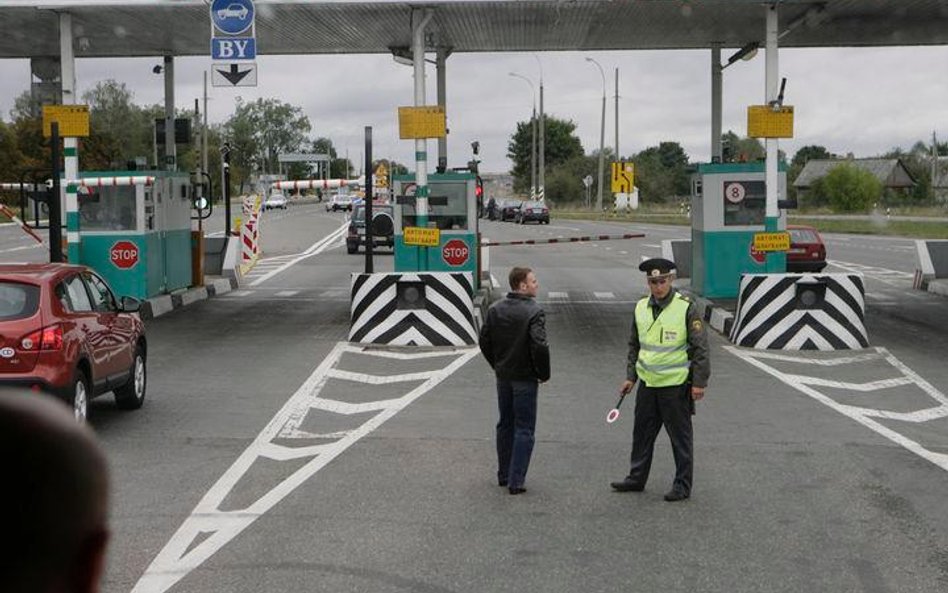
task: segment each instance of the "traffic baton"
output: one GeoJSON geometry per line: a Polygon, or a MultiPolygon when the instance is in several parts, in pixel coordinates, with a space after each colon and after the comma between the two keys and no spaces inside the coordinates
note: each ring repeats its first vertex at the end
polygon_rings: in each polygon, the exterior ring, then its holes
{"type": "Polygon", "coordinates": [[[620,414],[619,408],[621,405],[627,393],[622,393],[615,407],[608,412],[606,419],[607,424],[613,423],[619,418],[620,414]]]}

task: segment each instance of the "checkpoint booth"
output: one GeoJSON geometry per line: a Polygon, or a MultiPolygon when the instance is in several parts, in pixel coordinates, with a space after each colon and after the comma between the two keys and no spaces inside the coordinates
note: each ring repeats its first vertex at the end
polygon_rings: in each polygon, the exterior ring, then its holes
{"type": "Polygon", "coordinates": [[[192,253],[191,230],[192,189],[190,177],[187,173],[157,171],[111,171],[107,172],[82,172],[78,181],[78,217],[79,263],[92,267],[105,278],[117,294],[145,299],[189,287],[192,279],[192,253]]]}
{"type": "Polygon", "coordinates": [[[427,227],[419,231],[415,201],[415,175],[392,175],[392,192],[395,197],[395,257],[394,268],[396,272],[469,272],[473,280],[473,289],[477,291],[479,284],[477,245],[478,226],[476,191],[476,175],[471,172],[448,172],[428,175],[429,203],[427,227]]]}
{"type": "MultiPolygon", "coordinates": [[[[764,232],[766,204],[765,162],[725,163],[700,164],[692,179],[692,287],[698,294],[707,298],[736,298],[739,292],[742,274],[766,273],[767,258],[776,258],[780,269],[785,271],[785,253],[781,251],[758,251],[754,245],[754,236],[764,232]]],[[[786,164],[780,163],[778,169],[778,196],[786,197],[786,164]]],[[[780,210],[777,230],[782,231],[786,228],[786,211],[780,210]]]]}

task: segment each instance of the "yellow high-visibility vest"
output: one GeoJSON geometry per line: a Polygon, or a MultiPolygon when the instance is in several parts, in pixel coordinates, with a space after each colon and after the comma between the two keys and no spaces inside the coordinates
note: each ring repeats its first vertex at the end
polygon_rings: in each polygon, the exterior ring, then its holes
{"type": "Polygon", "coordinates": [[[687,328],[687,312],[690,302],[676,292],[673,299],[662,311],[657,318],[653,317],[648,297],[641,299],[636,305],[635,316],[640,346],[636,367],[637,376],[651,387],[664,387],[684,384],[688,378],[690,363],[688,357],[687,328]]]}

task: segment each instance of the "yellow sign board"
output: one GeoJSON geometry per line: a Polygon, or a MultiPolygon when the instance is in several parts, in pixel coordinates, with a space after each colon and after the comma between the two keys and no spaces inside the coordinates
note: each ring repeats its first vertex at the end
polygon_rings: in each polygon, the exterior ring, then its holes
{"type": "Polygon", "coordinates": [[[763,233],[755,233],[753,240],[753,246],[755,250],[762,252],[781,251],[787,251],[790,247],[790,235],[786,232],[765,232],[763,233]]]}
{"type": "Polygon", "coordinates": [[[438,106],[423,106],[419,107],[398,107],[399,131],[400,139],[442,138],[446,136],[446,115],[444,107],[438,106]]]}
{"type": "Polygon", "coordinates": [[[440,230],[436,228],[410,227],[403,228],[403,237],[405,245],[410,245],[432,247],[437,247],[440,243],[440,230]]]}
{"type": "Polygon", "coordinates": [[[611,191],[614,193],[628,194],[633,192],[634,184],[634,164],[630,162],[612,162],[611,167],[612,174],[611,181],[611,191]]]}
{"type": "Polygon", "coordinates": [[[374,187],[383,187],[387,188],[389,185],[388,169],[384,163],[379,163],[375,170],[374,175],[374,187]]]}
{"type": "Polygon", "coordinates": [[[43,105],[43,133],[46,138],[51,137],[51,124],[57,121],[59,129],[59,136],[64,137],[86,137],[90,136],[89,115],[89,105],[43,105]]]}
{"type": "Polygon", "coordinates": [[[747,115],[748,127],[748,137],[757,138],[793,138],[793,132],[794,110],[793,106],[782,106],[775,110],[767,105],[753,105],[748,107],[747,115]]]}

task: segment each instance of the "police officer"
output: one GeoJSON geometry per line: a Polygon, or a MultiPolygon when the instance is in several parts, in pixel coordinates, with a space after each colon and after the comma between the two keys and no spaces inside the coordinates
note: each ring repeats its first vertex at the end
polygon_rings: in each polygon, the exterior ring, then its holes
{"type": "Polygon", "coordinates": [[[694,412],[694,402],[703,398],[710,374],[710,365],[706,330],[695,305],[671,286],[675,264],[663,258],[653,258],[643,262],[638,268],[646,273],[650,295],[637,302],[629,343],[627,378],[620,386],[620,393],[629,394],[637,381],[641,382],[636,397],[630,472],[624,480],[611,483],[612,488],[621,492],[638,492],[643,490],[648,479],[656,436],[664,424],[672,445],[676,471],[672,488],[663,498],[670,502],[687,499],[691,495],[693,468],[693,434],[691,417],[694,412]]]}

